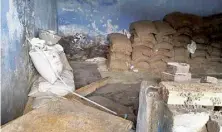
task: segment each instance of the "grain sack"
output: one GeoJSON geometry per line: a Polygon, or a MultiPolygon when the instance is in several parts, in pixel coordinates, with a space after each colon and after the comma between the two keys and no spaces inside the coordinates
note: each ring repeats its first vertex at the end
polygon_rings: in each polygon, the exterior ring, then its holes
{"type": "Polygon", "coordinates": [[[138,46],[145,46],[152,49],[154,46],[154,44],[153,43],[145,42],[135,42],[133,43],[132,44],[133,49],[134,48],[138,46]]]}
{"type": "Polygon", "coordinates": [[[139,34],[133,33],[131,37],[131,41],[132,43],[135,42],[146,42],[155,44],[156,42],[156,40],[153,34],[149,34],[145,35],[141,34],[143,35],[139,34]]]}
{"type": "Polygon", "coordinates": [[[154,51],[153,52],[153,56],[158,55],[162,55],[170,58],[174,57],[174,50],[173,49],[171,50],[163,49],[159,49],[154,51]]]}
{"type": "Polygon", "coordinates": [[[137,62],[133,63],[133,64],[136,69],[144,71],[145,69],[145,71],[150,70],[150,66],[149,63],[145,62],[137,62]]]}
{"type": "Polygon", "coordinates": [[[131,54],[139,53],[146,56],[151,56],[153,51],[152,49],[145,46],[144,46],[140,45],[142,46],[137,46],[133,47],[133,53],[131,54]]]}
{"type": "Polygon", "coordinates": [[[169,43],[173,43],[173,35],[166,35],[168,36],[164,35],[160,35],[159,34],[155,35],[155,36],[157,43],[165,42],[169,43]]]}
{"type": "Polygon", "coordinates": [[[108,66],[109,70],[114,71],[127,71],[129,68],[130,64],[129,63],[125,61],[113,60],[108,60],[108,66]]]}
{"type": "Polygon", "coordinates": [[[191,54],[191,56],[192,58],[197,57],[206,57],[207,53],[205,50],[196,50],[194,54],[191,54]]]}
{"type": "Polygon", "coordinates": [[[211,45],[213,47],[220,49],[222,49],[222,42],[212,42],[211,45]]]}
{"type": "Polygon", "coordinates": [[[157,56],[153,56],[149,58],[148,62],[151,63],[162,60],[169,58],[168,57],[161,55],[155,55],[157,56]]]}
{"type": "Polygon", "coordinates": [[[174,29],[177,29],[183,27],[191,27],[195,25],[203,26],[201,25],[203,25],[203,21],[201,17],[196,15],[185,13],[178,12],[175,12],[168,14],[164,17],[164,21],[168,22],[173,28],[174,26],[174,29]]]}
{"type": "Polygon", "coordinates": [[[222,60],[222,58],[218,56],[211,56],[207,55],[207,57],[206,55],[207,61],[214,62],[221,62],[222,60]]]}
{"type": "Polygon", "coordinates": [[[142,54],[144,53],[138,52],[133,52],[132,55],[132,60],[135,62],[149,62],[147,61],[151,58],[142,54]]]}
{"type": "Polygon", "coordinates": [[[179,48],[175,47],[174,50],[174,60],[180,62],[187,62],[187,61],[189,57],[189,51],[188,53],[187,49],[183,48],[179,48]]]}
{"type": "Polygon", "coordinates": [[[164,71],[166,69],[167,63],[161,60],[157,61],[150,63],[150,68],[153,70],[157,69],[155,70],[157,71],[164,71]]]}
{"type": "Polygon", "coordinates": [[[211,47],[211,46],[207,48],[207,52],[212,56],[221,56],[222,52],[222,50],[217,48],[211,47]]]}
{"type": "Polygon", "coordinates": [[[205,43],[205,44],[209,42],[209,41],[208,37],[202,34],[198,34],[200,35],[195,35],[191,38],[197,43],[203,43],[201,44],[205,43]]]}
{"type": "Polygon", "coordinates": [[[186,35],[191,37],[192,35],[192,30],[188,27],[182,27],[178,29],[176,35],[186,35]]]}
{"type": "Polygon", "coordinates": [[[204,57],[197,57],[189,59],[188,63],[191,64],[198,64],[206,62],[208,60],[204,57]]]}
{"type": "Polygon", "coordinates": [[[110,49],[113,53],[114,51],[118,52],[123,52],[125,54],[130,55],[132,51],[132,47],[130,41],[125,35],[118,33],[113,33],[108,35],[108,40],[111,42],[110,49]]]}
{"type": "Polygon", "coordinates": [[[109,52],[108,59],[112,61],[113,60],[121,60],[129,62],[131,61],[131,57],[128,55],[118,52],[109,52]]]}
{"type": "Polygon", "coordinates": [[[155,50],[161,49],[165,49],[172,50],[173,49],[173,45],[169,43],[165,42],[160,42],[162,43],[157,43],[154,47],[155,50]]]}
{"type": "Polygon", "coordinates": [[[188,43],[187,44],[191,43],[191,40],[189,36],[185,35],[177,35],[179,36],[175,35],[173,38],[173,40],[184,43],[188,43]]]}
{"type": "Polygon", "coordinates": [[[167,23],[163,21],[154,21],[154,23],[157,29],[159,35],[168,35],[176,33],[176,30],[175,30],[167,23]]]}
{"type": "Polygon", "coordinates": [[[145,36],[151,33],[157,34],[157,31],[155,26],[152,21],[146,20],[140,20],[142,21],[137,21],[130,24],[130,31],[131,33],[133,32],[137,32],[135,33],[139,36],[140,35],[145,35],[145,36]]]}
{"type": "Polygon", "coordinates": [[[199,50],[206,50],[207,49],[207,45],[203,44],[196,43],[196,49],[199,50]]]}

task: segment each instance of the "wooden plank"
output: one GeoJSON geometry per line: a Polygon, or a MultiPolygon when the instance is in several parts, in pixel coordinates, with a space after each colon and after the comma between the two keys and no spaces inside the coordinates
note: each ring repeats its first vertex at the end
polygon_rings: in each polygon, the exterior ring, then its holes
{"type": "Polygon", "coordinates": [[[39,108],[32,111],[22,116],[11,122],[2,128],[2,132],[57,132],[85,132],[89,131],[98,132],[128,132],[132,127],[132,122],[105,112],[87,106],[77,101],[71,101],[64,99],[58,99],[60,100],[50,102],[49,104],[44,107],[39,108]]]}
{"type": "Polygon", "coordinates": [[[161,88],[166,89],[167,89],[169,93],[167,102],[168,104],[185,105],[194,105],[213,106],[222,106],[222,85],[220,84],[212,84],[193,82],[186,83],[168,82],[161,82],[160,85],[161,88]]]}
{"type": "Polygon", "coordinates": [[[86,96],[97,90],[98,88],[102,88],[101,87],[106,85],[110,79],[110,77],[106,77],[102,79],[98,81],[97,81],[85,86],[80,88],[75,91],[75,93],[79,94],[83,96],[86,96]]]}

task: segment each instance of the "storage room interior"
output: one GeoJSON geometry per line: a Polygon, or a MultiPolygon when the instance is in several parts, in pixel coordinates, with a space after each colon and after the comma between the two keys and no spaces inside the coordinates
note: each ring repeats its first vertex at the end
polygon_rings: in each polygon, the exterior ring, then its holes
{"type": "Polygon", "coordinates": [[[1,125],[3,131],[97,131],[122,131],[183,132],[217,132],[222,131],[222,0],[113,0],[1,0],[1,125]]]}

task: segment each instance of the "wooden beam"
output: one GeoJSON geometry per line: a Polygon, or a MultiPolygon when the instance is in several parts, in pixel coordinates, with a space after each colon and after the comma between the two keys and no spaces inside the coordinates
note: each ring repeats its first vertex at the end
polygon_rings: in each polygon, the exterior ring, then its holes
{"type": "Polygon", "coordinates": [[[98,89],[99,88],[103,87],[104,86],[109,82],[110,78],[111,77],[106,77],[102,79],[98,81],[97,81],[85,86],[80,88],[75,91],[75,93],[79,94],[83,96],[86,96],[92,93],[98,89]]]}

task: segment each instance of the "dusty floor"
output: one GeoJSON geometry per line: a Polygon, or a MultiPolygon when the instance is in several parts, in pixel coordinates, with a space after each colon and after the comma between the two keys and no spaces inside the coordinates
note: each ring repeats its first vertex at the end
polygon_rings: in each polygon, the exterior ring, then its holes
{"type": "Polygon", "coordinates": [[[90,95],[88,95],[88,98],[93,100],[96,102],[101,104],[114,111],[117,111],[118,115],[134,122],[135,124],[136,120],[136,115],[138,110],[139,96],[140,84],[142,80],[149,80],[151,86],[152,85],[157,85],[158,83],[158,79],[147,73],[142,73],[124,72],[117,72],[99,71],[98,68],[97,64],[88,63],[84,62],[77,62],[72,61],[70,64],[74,71],[75,81],[76,87],[77,89],[88,84],[101,79],[102,78],[108,76],[112,77],[111,78],[110,83],[105,86],[100,88],[96,91],[90,95]]]}

